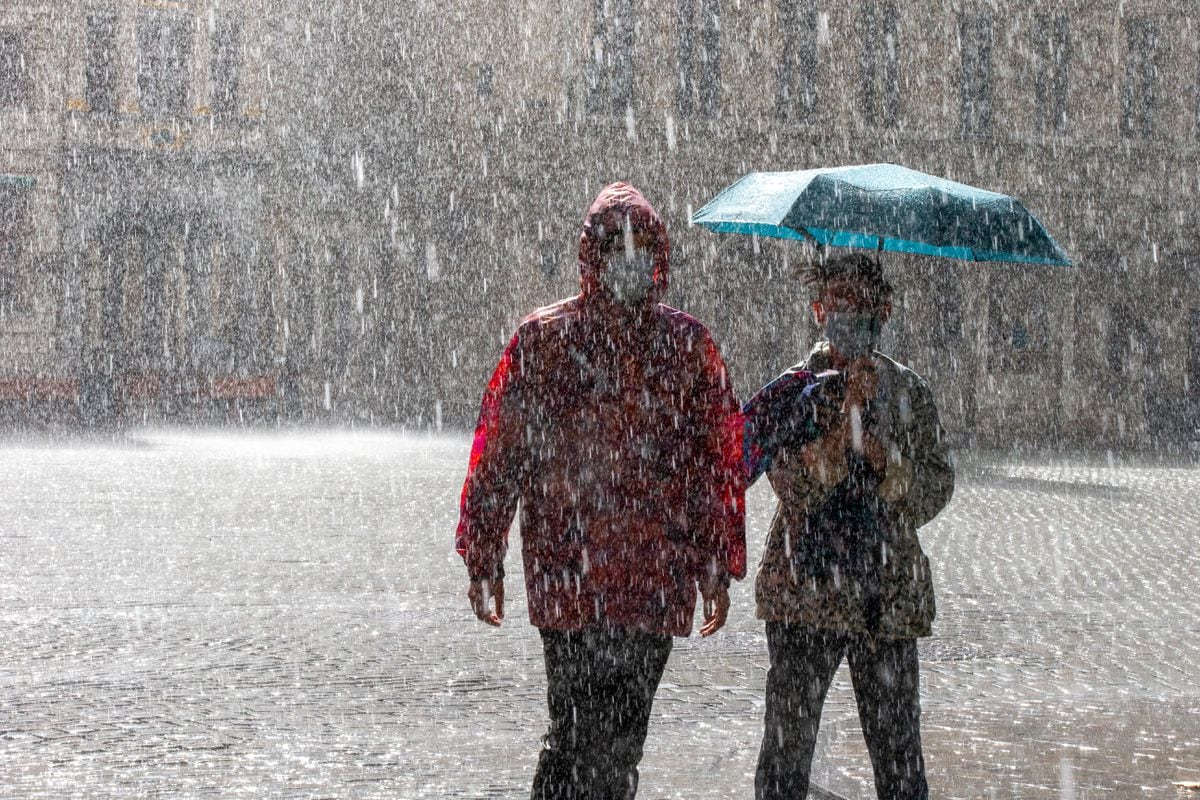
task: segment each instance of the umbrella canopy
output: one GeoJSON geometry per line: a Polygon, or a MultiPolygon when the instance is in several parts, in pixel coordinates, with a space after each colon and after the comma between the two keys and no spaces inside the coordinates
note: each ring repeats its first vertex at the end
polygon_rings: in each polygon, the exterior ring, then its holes
{"type": "Polygon", "coordinates": [[[1033,215],[1017,199],[891,164],[873,164],[786,172],[751,173],[739,179],[693,215],[692,222],[715,231],[814,241],[825,246],[867,248],[947,257],[965,260],[1070,265],[1068,256],[1033,215]]]}

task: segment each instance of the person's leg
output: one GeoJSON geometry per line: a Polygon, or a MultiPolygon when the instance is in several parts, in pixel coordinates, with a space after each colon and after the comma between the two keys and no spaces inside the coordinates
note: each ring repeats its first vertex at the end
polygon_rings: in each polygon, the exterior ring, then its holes
{"type": "Polygon", "coordinates": [[[850,644],[848,656],[860,719],[873,768],[877,795],[880,800],[927,800],[928,792],[920,737],[919,668],[916,639],[874,640],[856,637],[850,644]]]}
{"type": "Polygon", "coordinates": [[[550,722],[530,793],[533,800],[557,800],[561,798],[612,798],[622,800],[634,797],[652,702],[672,645],[672,638],[633,631],[596,629],[569,633],[542,630],[546,666],[550,722]]]}
{"type": "Polygon", "coordinates": [[[547,684],[548,711],[550,720],[532,784],[531,800],[573,800],[583,797],[579,759],[586,746],[584,739],[589,732],[577,717],[575,706],[576,687],[586,679],[589,671],[581,632],[566,632],[541,629],[547,684]]]}
{"type": "Polygon", "coordinates": [[[755,800],[772,800],[776,798],[802,798],[807,796],[813,752],[815,746],[821,711],[828,689],[845,649],[844,638],[837,633],[806,627],[768,621],[766,628],[770,663],[766,687],[764,733],[755,778],[755,800]]]}
{"type": "Polygon", "coordinates": [[[605,739],[598,743],[594,765],[597,773],[592,796],[598,800],[633,800],[638,786],[638,765],[642,757],[653,700],[673,644],[671,637],[633,630],[613,629],[601,635],[602,646],[596,658],[604,663],[608,678],[600,692],[594,695],[598,705],[594,714],[595,718],[602,721],[598,727],[605,732],[605,739]]]}

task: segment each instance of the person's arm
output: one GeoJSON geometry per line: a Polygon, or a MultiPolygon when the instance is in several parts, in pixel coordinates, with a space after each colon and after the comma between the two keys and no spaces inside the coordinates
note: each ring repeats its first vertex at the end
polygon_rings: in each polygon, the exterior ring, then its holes
{"type": "Polygon", "coordinates": [[[852,437],[849,416],[845,413],[846,395],[845,376],[832,370],[816,374],[801,395],[802,403],[792,404],[788,411],[791,416],[803,416],[806,422],[805,435],[793,441],[790,446],[780,450],[768,473],[768,478],[777,496],[788,510],[799,511],[815,510],[824,504],[834,489],[849,473],[848,453],[852,437]]]}
{"type": "Polygon", "coordinates": [[[941,426],[932,393],[925,381],[916,378],[910,390],[911,422],[907,429],[907,446],[894,449],[889,461],[888,470],[880,490],[883,497],[893,503],[902,516],[916,529],[932,520],[948,503],[953,495],[955,477],[945,433],[941,426]],[[907,451],[907,456],[901,455],[901,451],[907,451]]]}
{"type": "Polygon", "coordinates": [[[777,452],[790,444],[802,443],[817,436],[816,424],[811,415],[807,414],[809,390],[817,380],[813,373],[800,367],[794,367],[773,380],[755,393],[742,409],[744,424],[743,454],[747,488],[753,485],[761,475],[768,471],[777,452]]]}
{"type": "Polygon", "coordinates": [[[731,579],[741,580],[746,574],[745,511],[745,481],[743,461],[743,419],[724,362],[714,341],[706,337],[702,353],[703,361],[693,396],[695,404],[693,412],[699,436],[697,457],[692,469],[698,484],[689,495],[690,511],[689,516],[699,552],[696,577],[705,601],[705,623],[701,630],[701,636],[712,635],[724,625],[729,607],[727,588],[731,579]]]}
{"type": "Polygon", "coordinates": [[[525,452],[521,403],[516,398],[520,368],[519,332],[509,343],[485,391],[472,447],[468,469],[460,500],[460,518],[455,537],[456,550],[464,559],[470,582],[468,595],[476,615],[488,624],[499,625],[503,615],[503,563],[507,547],[507,534],[517,507],[525,452]],[[489,609],[491,596],[496,598],[495,613],[489,609]]]}

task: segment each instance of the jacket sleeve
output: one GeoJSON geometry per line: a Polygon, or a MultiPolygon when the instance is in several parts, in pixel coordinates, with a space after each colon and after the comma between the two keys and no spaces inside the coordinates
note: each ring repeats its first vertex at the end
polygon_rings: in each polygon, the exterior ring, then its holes
{"type": "MultiPolygon", "coordinates": [[[[845,463],[828,465],[829,474],[814,472],[806,467],[802,454],[804,446],[820,438],[823,425],[818,419],[829,412],[831,401],[820,399],[827,383],[839,375],[833,371],[814,373],[802,367],[790,370],[763,389],[755,398],[762,398],[757,405],[753,399],[747,405],[759,420],[757,427],[775,431],[772,457],[757,468],[765,469],[775,494],[788,509],[795,512],[805,512],[817,509],[827,501],[834,488],[849,472],[845,463]],[[777,396],[765,404],[773,388],[777,396]]],[[[748,418],[747,435],[753,427],[748,418]]]]}
{"type": "Polygon", "coordinates": [[[702,368],[694,396],[697,404],[694,413],[700,448],[697,460],[696,484],[689,492],[689,515],[701,556],[696,566],[698,580],[708,574],[741,580],[746,574],[745,505],[745,476],[743,460],[743,419],[723,360],[712,338],[705,337],[702,368]]]}
{"type": "Polygon", "coordinates": [[[910,413],[903,450],[911,461],[912,477],[908,490],[895,504],[903,520],[915,528],[928,523],[949,503],[954,491],[955,475],[945,433],[940,423],[932,392],[924,381],[917,377],[909,391],[910,413]]]}
{"type": "Polygon", "coordinates": [[[463,558],[471,578],[502,578],[508,531],[515,513],[519,497],[525,454],[523,409],[518,397],[520,386],[520,345],[518,332],[507,346],[484,393],[481,410],[475,431],[468,469],[460,500],[460,516],[455,539],[456,550],[463,558]]]}
{"type": "Polygon", "coordinates": [[[794,367],[773,380],[757,392],[742,408],[744,423],[744,460],[748,487],[770,468],[776,455],[789,447],[795,449],[820,436],[813,412],[814,392],[819,390],[818,376],[800,367],[794,367]]]}

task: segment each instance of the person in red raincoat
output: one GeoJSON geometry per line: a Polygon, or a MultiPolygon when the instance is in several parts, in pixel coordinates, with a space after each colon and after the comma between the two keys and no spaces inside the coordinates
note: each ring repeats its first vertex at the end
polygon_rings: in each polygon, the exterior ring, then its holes
{"type": "Polygon", "coordinates": [[[587,213],[579,246],[581,293],[529,314],[509,343],[485,391],[462,495],[456,546],[469,571],[468,595],[477,617],[494,626],[502,624],[507,533],[518,506],[530,622],[541,631],[546,665],[550,721],[533,782],[533,798],[634,797],[652,701],[675,637],[691,633],[698,585],[705,600],[702,636],[714,634],[727,620],[729,580],[746,575],[741,415],[722,358],[708,330],[693,317],[658,302],[668,288],[669,244],[663,221],[637,189],[617,182],[601,191],[587,213]]]}

